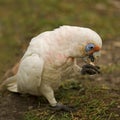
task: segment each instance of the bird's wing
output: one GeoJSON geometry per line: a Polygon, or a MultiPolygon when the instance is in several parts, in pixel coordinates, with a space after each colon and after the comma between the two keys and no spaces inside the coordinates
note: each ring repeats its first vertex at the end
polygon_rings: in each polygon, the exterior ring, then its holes
{"type": "Polygon", "coordinates": [[[40,87],[41,81],[41,77],[43,69],[44,63],[44,61],[42,57],[41,57],[37,54],[32,54],[32,55],[24,57],[24,59],[22,59],[22,60],[19,67],[18,72],[16,75],[17,81],[17,86],[18,92],[21,92],[33,94],[37,94],[38,90],[39,85],[40,87]]]}
{"type": "Polygon", "coordinates": [[[4,91],[4,89],[7,89],[12,92],[22,92],[26,93],[37,94],[38,90],[39,85],[40,87],[41,81],[41,77],[43,69],[44,63],[43,58],[36,54],[31,54],[33,55],[27,56],[23,59],[22,60],[19,66],[17,74],[9,78],[2,83],[2,85],[0,85],[0,91],[4,91]]]}

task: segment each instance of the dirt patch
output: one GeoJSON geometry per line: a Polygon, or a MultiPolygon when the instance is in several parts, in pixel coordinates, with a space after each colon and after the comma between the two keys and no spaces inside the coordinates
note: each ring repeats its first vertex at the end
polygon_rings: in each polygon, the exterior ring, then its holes
{"type": "Polygon", "coordinates": [[[23,118],[24,114],[25,114],[30,110],[36,108],[36,109],[40,106],[39,104],[40,102],[43,103],[43,105],[43,107],[45,103],[46,105],[46,99],[45,102],[43,97],[42,96],[41,99],[41,100],[39,100],[40,98],[39,98],[35,96],[27,95],[22,95],[18,93],[19,94],[7,92],[5,93],[3,94],[5,95],[1,95],[0,98],[0,120],[23,120],[23,118]],[[43,101],[44,102],[42,102],[42,99],[43,101]]]}

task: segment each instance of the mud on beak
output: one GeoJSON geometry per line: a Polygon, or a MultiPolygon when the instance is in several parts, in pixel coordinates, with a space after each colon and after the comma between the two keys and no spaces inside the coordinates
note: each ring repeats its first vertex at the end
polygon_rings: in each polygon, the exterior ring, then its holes
{"type": "Polygon", "coordinates": [[[94,65],[95,61],[96,63],[98,59],[101,55],[101,52],[99,51],[97,51],[93,53],[88,55],[88,56],[83,58],[83,61],[89,64],[90,64],[94,65]]]}
{"type": "Polygon", "coordinates": [[[98,59],[101,55],[100,51],[96,51],[98,52],[94,52],[94,53],[89,55],[89,58],[91,62],[94,62],[98,60],[98,59]]]}

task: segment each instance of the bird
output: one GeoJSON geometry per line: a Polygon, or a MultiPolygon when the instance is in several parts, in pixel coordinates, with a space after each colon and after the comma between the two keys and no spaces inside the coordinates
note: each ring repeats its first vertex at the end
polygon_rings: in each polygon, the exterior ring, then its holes
{"type": "Polygon", "coordinates": [[[82,67],[77,64],[77,57],[85,62],[89,59],[89,61],[93,63],[97,56],[98,57],[99,57],[102,46],[102,40],[100,36],[96,32],[89,28],[76,26],[63,25],[50,31],[47,31],[40,34],[33,38],[32,38],[26,51],[19,63],[18,69],[15,75],[6,79],[1,86],[1,88],[5,88],[12,92],[25,94],[29,94],[39,96],[43,95],[48,101],[51,107],[56,110],[70,110],[70,107],[58,102],[57,101],[54,94],[54,91],[58,89],[60,85],[64,82],[63,76],[65,75],[66,76],[74,72],[80,74],[78,75],[84,74],[89,71],[94,69],[94,73],[96,69],[98,68],[95,68],[91,65],[86,66],[82,67]],[[90,68],[92,69],[87,69],[90,68]]]}

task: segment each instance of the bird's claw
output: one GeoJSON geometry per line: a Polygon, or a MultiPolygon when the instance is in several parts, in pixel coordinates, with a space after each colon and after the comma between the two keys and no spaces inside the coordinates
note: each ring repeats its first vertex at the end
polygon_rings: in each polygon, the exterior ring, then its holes
{"type": "Polygon", "coordinates": [[[96,74],[100,74],[101,72],[100,71],[100,67],[98,66],[94,66],[90,64],[87,64],[82,66],[81,74],[85,75],[86,74],[92,75],[96,74]]]}
{"type": "Polygon", "coordinates": [[[56,111],[61,111],[70,112],[75,110],[74,107],[71,107],[58,103],[57,102],[56,106],[53,106],[49,109],[56,111]]]}

